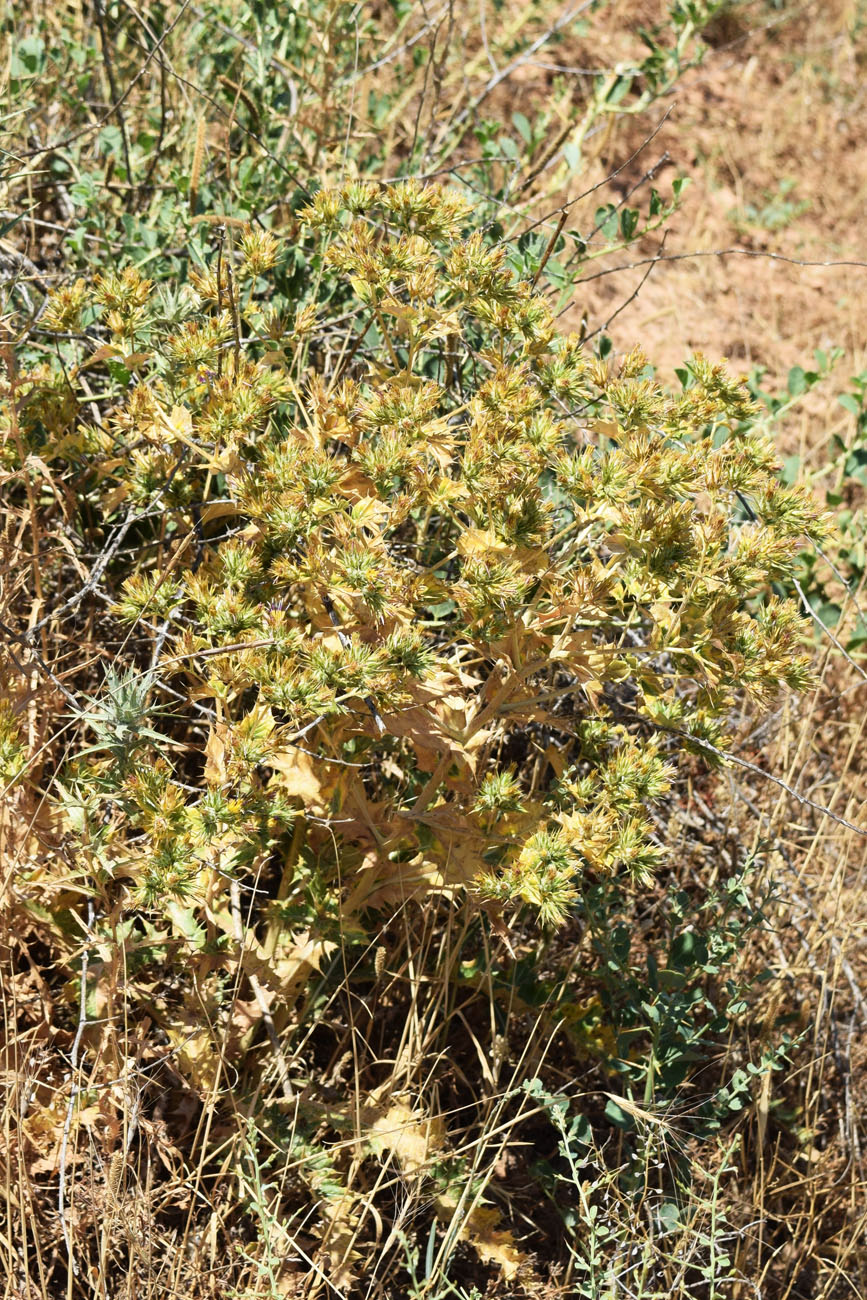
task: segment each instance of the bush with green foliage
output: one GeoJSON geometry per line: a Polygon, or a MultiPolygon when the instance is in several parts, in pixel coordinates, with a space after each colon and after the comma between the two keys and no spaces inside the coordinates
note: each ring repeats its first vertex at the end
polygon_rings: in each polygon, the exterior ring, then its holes
{"type": "MultiPolygon", "coordinates": [[[[644,810],[668,791],[679,753],[719,758],[736,695],[763,705],[811,680],[797,608],[776,598],[751,611],[750,600],[791,568],[801,540],[826,526],[802,489],[779,484],[772,447],[748,430],[749,396],[718,367],[696,358],[683,373],[683,392],[670,397],[654,383],[638,350],[614,366],[557,333],[546,302],[506,267],[504,251],[473,230],[467,200],[435,186],[356,184],[319,194],[307,212],[319,300],[301,305],[292,325],[265,327],[251,290],[280,254],[274,237],[250,229],[199,275],[184,321],[166,330],[149,283],[132,270],[100,276],[90,299],[113,337],[87,360],[115,389],[108,423],[88,424],[71,370],[20,378],[12,448],[41,458],[92,518],[116,519],[135,546],[125,562],[112,561],[113,616],[130,628],[102,702],[80,712],[93,740],[65,772],[68,795],[107,822],[96,859],[102,871],[134,881],[133,899],[146,908],[178,901],[207,909],[285,836],[310,864],[296,879],[290,861],[278,914],[349,915],[420,893],[469,887],[480,901],[530,905],[547,924],[565,919],[580,879],[624,871],[644,883],[664,857],[644,810]],[[171,719],[160,734],[152,705],[163,681],[172,687],[171,719]]],[[[57,294],[44,315],[45,327],[76,328],[89,296],[81,284],[57,294]]],[[[69,559],[59,552],[42,577],[79,618],[79,598],[62,590],[69,559]]]]}

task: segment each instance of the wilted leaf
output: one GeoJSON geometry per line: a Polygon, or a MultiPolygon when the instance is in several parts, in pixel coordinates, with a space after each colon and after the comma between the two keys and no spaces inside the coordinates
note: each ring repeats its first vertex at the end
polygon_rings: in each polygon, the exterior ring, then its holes
{"type": "Polygon", "coordinates": [[[365,1142],[375,1154],[392,1153],[404,1173],[414,1173],[425,1168],[432,1157],[442,1150],[445,1136],[444,1124],[440,1117],[425,1115],[400,1098],[388,1097],[387,1086],[370,1094],[369,1102],[361,1108],[361,1118],[365,1142]]]}
{"type": "Polygon", "coordinates": [[[326,1272],[332,1287],[344,1292],[353,1287],[358,1279],[357,1264],[360,1257],[358,1251],[352,1247],[357,1235],[359,1215],[355,1207],[357,1198],[347,1191],[341,1199],[325,1199],[320,1206],[325,1228],[323,1251],[326,1261],[326,1272]]]}
{"type": "MultiPolygon", "coordinates": [[[[529,1258],[515,1246],[513,1233],[497,1226],[501,1221],[501,1214],[494,1207],[476,1206],[463,1220],[458,1233],[458,1238],[471,1244],[482,1262],[498,1266],[506,1282],[515,1279],[521,1270],[529,1267],[529,1258]]],[[[439,1197],[436,1202],[437,1214],[449,1223],[458,1208],[458,1198],[450,1193],[439,1197]]]]}
{"type": "Polygon", "coordinates": [[[174,1059],[199,1096],[204,1098],[213,1093],[218,1076],[219,1056],[210,1030],[191,1014],[173,1012],[170,1016],[161,1017],[161,1022],[171,1045],[174,1049],[174,1059]]]}
{"type": "Polygon", "coordinates": [[[227,780],[226,764],[226,747],[225,738],[227,731],[226,724],[218,723],[209,733],[204,750],[206,758],[204,773],[205,780],[208,784],[221,785],[227,780]]]}
{"type": "Polygon", "coordinates": [[[324,811],[324,802],[320,777],[309,754],[302,749],[293,747],[278,751],[268,757],[268,763],[275,771],[274,781],[287,795],[299,798],[305,807],[324,811]]]}

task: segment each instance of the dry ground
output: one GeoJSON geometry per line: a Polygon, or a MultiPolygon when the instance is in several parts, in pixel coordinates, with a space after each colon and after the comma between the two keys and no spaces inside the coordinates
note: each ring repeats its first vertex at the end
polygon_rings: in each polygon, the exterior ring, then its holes
{"type": "MultiPolygon", "coordinates": [[[[865,239],[860,215],[867,197],[867,151],[863,146],[867,114],[867,10],[862,2],[810,2],[799,5],[734,5],[710,33],[713,44],[701,66],[688,72],[673,93],[669,117],[640,159],[645,166],[665,152],[674,171],[691,178],[663,249],[666,260],[655,266],[636,297],[611,324],[611,333],[621,347],[639,339],[656,365],[668,376],[691,349],[729,357],[734,366],[766,368],[765,389],[782,390],[790,366],[812,364],[814,349],[844,348],[838,386],[867,364],[865,239]],[[749,255],[707,256],[718,249],[745,249],[749,255]]],[[[640,267],[588,283],[587,307],[605,318],[632,294],[647,268],[640,267]]],[[[805,407],[808,419],[790,423],[790,432],[804,448],[823,453],[831,422],[844,423],[842,411],[829,412],[826,394],[805,407]]],[[[618,166],[628,147],[640,146],[648,124],[642,120],[626,136],[619,130],[605,161],[618,166]]],[[[647,0],[624,0],[615,7],[624,30],[649,19],[647,0]]]]}

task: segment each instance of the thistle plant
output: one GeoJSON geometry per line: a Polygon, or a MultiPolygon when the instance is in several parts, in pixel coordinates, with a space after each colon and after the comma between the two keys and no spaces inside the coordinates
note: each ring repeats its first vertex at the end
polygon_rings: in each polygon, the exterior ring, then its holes
{"type": "MultiPolygon", "coordinates": [[[[811,681],[798,610],[768,593],[793,563],[804,536],[821,537],[828,526],[802,489],[780,485],[772,446],[751,429],[752,400],[722,367],[697,356],[681,371],[681,392],[663,391],[638,348],[615,363],[559,333],[545,297],[506,266],[506,251],[477,230],[463,193],[413,181],[386,187],[358,181],[319,193],[303,214],[315,280],[296,305],[303,328],[268,329],[254,285],[281,256],[275,240],[247,233],[196,277],[197,303],[175,326],[161,325],[148,283],[132,270],[100,279],[92,300],[114,342],[104,351],[138,381],[122,384],[107,426],[43,434],[38,379],[23,410],[29,439],[49,462],[66,461],[96,510],[172,520],[173,547],[155,539],[118,581],[114,610],[132,646],[160,638],[154,674],[114,678],[95,724],[115,766],[134,843],[116,842],[150,904],[182,880],[184,896],[213,899],[215,845],[222,869],[236,872],[286,835],[315,867],[320,904],[349,918],[415,896],[469,892],[480,906],[529,907],[547,925],[565,920],[582,879],[619,874],[643,883],[665,857],[647,810],[666,794],[688,754],[719,762],[737,706],[767,707],[781,692],[811,681]],[[189,703],[183,757],[125,717],[158,682],[189,703]]],[[[310,890],[289,865],[285,893],[310,890]]]]}

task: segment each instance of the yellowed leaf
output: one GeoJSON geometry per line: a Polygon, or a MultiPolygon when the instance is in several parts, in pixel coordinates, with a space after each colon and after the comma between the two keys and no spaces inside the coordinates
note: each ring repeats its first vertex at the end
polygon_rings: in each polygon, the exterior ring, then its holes
{"type": "Polygon", "coordinates": [[[378,304],[381,311],[402,320],[413,322],[418,319],[419,313],[417,309],[407,303],[403,303],[389,294],[378,304]]]}
{"type": "Polygon", "coordinates": [[[360,527],[371,528],[378,528],[390,515],[389,505],[373,496],[365,496],[356,501],[351,510],[351,516],[354,523],[360,527]]]}
{"type": "Polygon", "coordinates": [[[370,1094],[370,1100],[361,1109],[361,1119],[366,1143],[375,1154],[392,1153],[403,1172],[410,1174],[425,1168],[432,1157],[442,1150],[445,1136],[443,1121],[439,1116],[427,1116],[415,1109],[402,1098],[388,1098],[385,1089],[379,1089],[370,1094]]]}
{"type": "Polygon", "coordinates": [[[417,332],[417,337],[421,340],[428,342],[440,338],[446,338],[460,332],[461,328],[460,318],[455,311],[423,322],[417,332]]]}
{"type": "Polygon", "coordinates": [[[447,435],[437,436],[426,436],[424,444],[424,451],[435,460],[441,470],[446,470],[453,460],[455,441],[453,437],[447,435]]]}
{"type": "Polygon", "coordinates": [[[593,679],[582,682],[582,687],[594,710],[597,711],[601,708],[604,688],[602,682],[593,679]]]}
{"type": "Polygon", "coordinates": [[[225,724],[219,722],[209,733],[204,750],[206,758],[204,773],[205,780],[210,785],[219,785],[224,783],[227,779],[225,755],[226,751],[225,736],[227,729],[225,724]]]}
{"type": "Polygon", "coordinates": [[[593,422],[593,427],[596,433],[601,437],[605,437],[615,439],[621,434],[618,426],[615,422],[598,419],[593,422]]]}
{"type": "Polygon", "coordinates": [[[462,533],[457,544],[457,548],[460,554],[465,557],[471,557],[488,554],[494,552],[507,552],[512,549],[509,544],[497,538],[495,533],[491,530],[484,530],[476,528],[469,528],[462,533]]]}
{"type": "Polygon", "coordinates": [[[124,501],[128,498],[130,490],[130,485],[122,483],[107,493],[101,504],[101,509],[107,518],[124,501]]]}
{"type": "Polygon", "coordinates": [[[479,874],[483,864],[483,853],[487,845],[486,839],[470,821],[444,804],[424,812],[416,819],[433,831],[436,838],[429,850],[417,853],[410,861],[393,861],[375,851],[368,854],[359,870],[355,886],[345,904],[345,915],[349,917],[366,907],[379,908],[389,904],[403,905],[410,898],[420,899],[430,895],[452,898],[479,874]]]}
{"type": "MultiPolygon", "coordinates": [[[[512,1233],[497,1226],[501,1221],[500,1213],[494,1207],[476,1206],[463,1220],[457,1238],[472,1245],[481,1260],[486,1263],[498,1266],[505,1281],[512,1281],[523,1271],[530,1270],[529,1257],[516,1247],[512,1233]]],[[[449,1223],[458,1209],[458,1199],[452,1194],[445,1194],[436,1199],[437,1216],[449,1223]]]]}
{"type": "Polygon", "coordinates": [[[349,918],[364,907],[380,908],[387,904],[403,904],[410,898],[417,898],[435,894],[451,897],[455,894],[461,881],[450,881],[441,864],[420,852],[409,862],[393,862],[376,854],[368,855],[355,887],[344,905],[344,914],[349,918]]]}
{"type": "Polygon", "coordinates": [[[340,478],[338,484],[340,495],[355,501],[376,496],[376,487],[371,478],[353,465],[340,478]]]}
{"type": "Polygon", "coordinates": [[[201,516],[201,521],[203,524],[227,516],[233,516],[239,514],[239,507],[237,502],[228,501],[210,503],[202,509],[201,516]]]}
{"type": "Polygon", "coordinates": [[[138,368],[151,357],[152,352],[134,352],[123,357],[123,364],[129,371],[138,368]]]}
{"type": "Polygon", "coordinates": [[[275,772],[274,781],[286,794],[300,799],[306,808],[323,808],[322,784],[311,758],[303,749],[293,747],[279,751],[269,757],[268,762],[275,772]]]}
{"type": "Polygon", "coordinates": [[[77,368],[75,374],[89,367],[96,365],[109,358],[113,358],[122,357],[122,351],[118,346],[107,344],[99,348],[77,368]]]}
{"type": "Polygon", "coordinates": [[[391,734],[400,737],[406,737],[416,751],[426,749],[442,752],[446,749],[460,751],[461,747],[445,730],[442,721],[427,709],[421,706],[413,706],[387,713],[383,715],[387,731],[391,734]]]}
{"type": "Polygon", "coordinates": [[[293,936],[281,936],[277,948],[264,973],[266,982],[275,984],[282,998],[288,1002],[292,1001],[313,972],[320,972],[322,963],[336,950],[336,942],[312,938],[308,929],[293,936]]]}
{"type": "MultiPolygon", "coordinates": [[[[315,938],[306,929],[295,934],[279,933],[272,952],[267,945],[258,942],[250,929],[245,933],[243,950],[234,949],[234,955],[244,972],[257,977],[269,1007],[276,999],[288,1005],[294,1000],[313,972],[320,971],[323,960],[327,960],[337,947],[334,941],[315,938]]],[[[236,932],[235,921],[229,909],[212,907],[205,903],[204,910],[208,920],[234,941],[236,932]]]]}
{"type": "Polygon", "coordinates": [[[529,1264],[527,1257],[515,1245],[512,1233],[497,1227],[501,1217],[496,1209],[478,1206],[472,1211],[459,1235],[470,1242],[483,1262],[498,1265],[505,1280],[510,1281],[517,1277],[522,1267],[529,1264]]]}
{"type": "Polygon", "coordinates": [[[175,404],[172,408],[166,421],[167,427],[173,436],[185,441],[192,439],[193,429],[192,413],[188,408],[175,404]]]}

